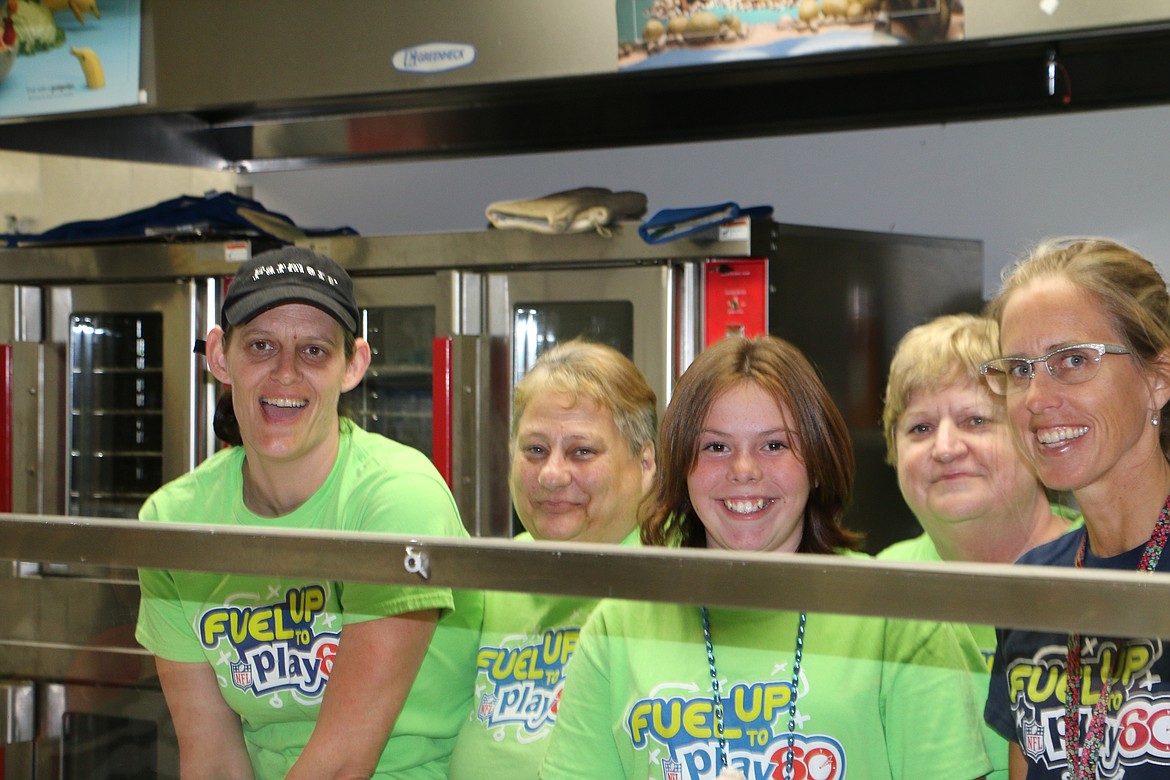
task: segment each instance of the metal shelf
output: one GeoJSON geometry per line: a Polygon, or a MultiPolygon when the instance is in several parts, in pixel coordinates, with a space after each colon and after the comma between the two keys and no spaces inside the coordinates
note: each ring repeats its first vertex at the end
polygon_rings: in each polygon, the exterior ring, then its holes
{"type": "Polygon", "coordinates": [[[255,171],[382,159],[427,159],[651,145],[1083,111],[1170,102],[1170,71],[1163,66],[1170,46],[1170,24],[1153,23],[1066,32],[870,49],[713,65],[538,79],[350,96],[229,105],[167,112],[145,107],[0,125],[0,148],[255,171]],[[1053,56],[1066,76],[1050,88],[1048,70],[1053,56]],[[358,149],[351,140],[359,128],[364,141],[358,149]]]}

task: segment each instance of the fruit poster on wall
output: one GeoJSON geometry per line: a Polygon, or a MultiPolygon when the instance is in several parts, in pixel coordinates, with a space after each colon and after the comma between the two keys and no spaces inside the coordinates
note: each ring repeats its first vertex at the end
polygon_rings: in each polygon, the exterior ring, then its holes
{"type": "Polygon", "coordinates": [[[0,118],[78,112],[138,104],[140,100],[139,71],[140,67],[141,19],[140,0],[0,0],[0,118]]]}
{"type": "Polygon", "coordinates": [[[964,0],[617,0],[619,70],[699,65],[746,60],[770,59],[861,48],[964,39],[964,0]]]}

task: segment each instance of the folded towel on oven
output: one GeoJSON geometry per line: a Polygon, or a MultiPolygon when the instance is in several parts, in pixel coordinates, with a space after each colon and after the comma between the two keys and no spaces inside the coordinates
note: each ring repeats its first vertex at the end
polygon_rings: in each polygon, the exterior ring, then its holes
{"type": "Polygon", "coordinates": [[[498,228],[512,228],[550,234],[583,232],[593,230],[607,235],[606,226],[623,219],[638,219],[646,212],[647,198],[644,193],[629,191],[614,192],[601,187],[581,187],[536,198],[493,202],[486,208],[486,216],[491,225],[498,228]]]}

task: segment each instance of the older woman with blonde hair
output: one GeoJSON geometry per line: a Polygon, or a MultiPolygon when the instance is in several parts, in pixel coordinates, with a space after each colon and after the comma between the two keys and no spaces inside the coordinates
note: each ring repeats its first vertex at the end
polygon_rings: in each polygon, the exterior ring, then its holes
{"type": "Polygon", "coordinates": [[[979,367],[996,354],[999,328],[994,320],[970,314],[945,315],[909,331],[900,342],[890,367],[883,417],[888,462],[896,468],[901,492],[926,534],[882,552],[881,556],[1002,563],[1014,562],[1024,551],[1067,532],[1076,514],[1051,503],[1042,483],[1014,445],[1005,406],[984,384],[979,367]]]}
{"type": "MultiPolygon", "coordinates": [[[[633,362],[610,346],[574,339],[546,351],[516,386],[511,434],[510,488],[516,513],[525,529],[516,540],[635,545],[638,541],[638,511],[656,470],[657,397],[633,362]]],[[[476,705],[463,723],[450,768],[450,780],[535,777],[557,719],[557,708],[581,627],[599,600],[522,593],[488,592],[476,668],[476,705]]]]}
{"type": "MultiPolygon", "coordinates": [[[[985,385],[979,367],[998,350],[998,324],[992,319],[971,314],[945,315],[910,330],[901,340],[890,366],[883,418],[888,462],[896,468],[900,491],[925,532],[920,536],[892,545],[878,554],[879,559],[1011,563],[1032,547],[1062,535],[1080,522],[1072,510],[1051,502],[1045,488],[1014,445],[1005,406],[985,385]]],[[[996,640],[994,626],[964,625],[955,630],[969,631],[979,652],[975,685],[984,699],[996,640]]],[[[1006,741],[989,729],[985,735],[995,780],[1007,777],[1008,749],[1006,741]]]]}

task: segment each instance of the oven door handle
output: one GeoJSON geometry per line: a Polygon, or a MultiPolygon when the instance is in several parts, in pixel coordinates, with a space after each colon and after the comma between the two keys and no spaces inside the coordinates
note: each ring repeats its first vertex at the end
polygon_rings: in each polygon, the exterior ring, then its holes
{"type": "Polygon", "coordinates": [[[433,364],[432,387],[432,460],[450,489],[452,485],[452,337],[437,337],[432,340],[432,360],[433,364]]]}

